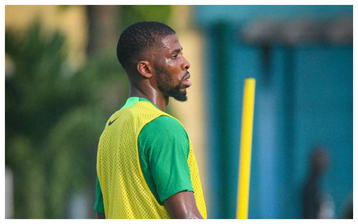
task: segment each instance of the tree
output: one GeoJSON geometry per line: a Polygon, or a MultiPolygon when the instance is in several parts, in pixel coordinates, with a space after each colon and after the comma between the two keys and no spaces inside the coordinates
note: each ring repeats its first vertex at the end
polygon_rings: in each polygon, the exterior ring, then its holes
{"type": "Polygon", "coordinates": [[[107,54],[96,55],[96,60],[90,58],[85,66],[77,71],[71,71],[67,61],[67,53],[64,36],[57,32],[51,36],[44,35],[38,21],[22,36],[9,31],[5,32],[5,47],[6,57],[10,59],[14,66],[14,72],[5,76],[5,164],[13,170],[15,178],[15,218],[64,218],[66,204],[71,191],[94,186],[95,174],[95,163],[97,143],[104,124],[109,115],[120,102],[126,99],[120,99],[128,89],[125,81],[121,81],[124,77],[115,58],[108,60],[107,54]]]}

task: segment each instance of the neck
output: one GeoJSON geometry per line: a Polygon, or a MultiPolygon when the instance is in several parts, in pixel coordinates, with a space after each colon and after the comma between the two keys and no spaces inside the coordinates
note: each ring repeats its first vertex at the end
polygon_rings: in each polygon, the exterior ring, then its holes
{"type": "Polygon", "coordinates": [[[146,88],[139,88],[132,84],[130,86],[130,92],[129,97],[139,97],[144,98],[150,101],[157,106],[160,110],[164,111],[169,102],[169,97],[164,96],[161,92],[151,86],[150,86],[146,88]]]}

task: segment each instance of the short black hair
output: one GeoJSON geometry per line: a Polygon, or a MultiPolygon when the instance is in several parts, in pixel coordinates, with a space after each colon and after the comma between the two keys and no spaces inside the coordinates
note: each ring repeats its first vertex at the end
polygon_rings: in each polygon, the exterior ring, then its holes
{"type": "Polygon", "coordinates": [[[124,30],[119,39],[117,47],[117,57],[124,69],[126,69],[136,65],[136,62],[142,59],[140,57],[144,56],[144,54],[152,49],[161,45],[162,43],[161,41],[164,37],[175,34],[175,32],[172,28],[165,24],[159,22],[149,21],[144,21],[133,24],[124,30]]]}

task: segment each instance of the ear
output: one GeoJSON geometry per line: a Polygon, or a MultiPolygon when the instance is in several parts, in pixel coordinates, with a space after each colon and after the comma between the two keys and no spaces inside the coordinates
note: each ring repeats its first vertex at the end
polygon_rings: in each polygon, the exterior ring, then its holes
{"type": "Polygon", "coordinates": [[[139,61],[137,64],[137,69],[140,74],[145,77],[148,78],[152,77],[152,73],[150,65],[151,64],[147,61],[139,61]]]}

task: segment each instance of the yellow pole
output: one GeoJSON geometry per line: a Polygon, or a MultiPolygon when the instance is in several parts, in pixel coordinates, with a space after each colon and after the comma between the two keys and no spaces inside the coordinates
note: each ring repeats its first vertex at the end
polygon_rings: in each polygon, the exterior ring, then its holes
{"type": "Polygon", "coordinates": [[[255,79],[251,78],[246,78],[244,84],[244,90],[243,101],[242,116],[241,139],[239,174],[238,200],[237,209],[237,219],[247,219],[248,217],[249,196],[250,178],[251,155],[252,139],[253,126],[254,108],[255,86],[255,79]]]}

